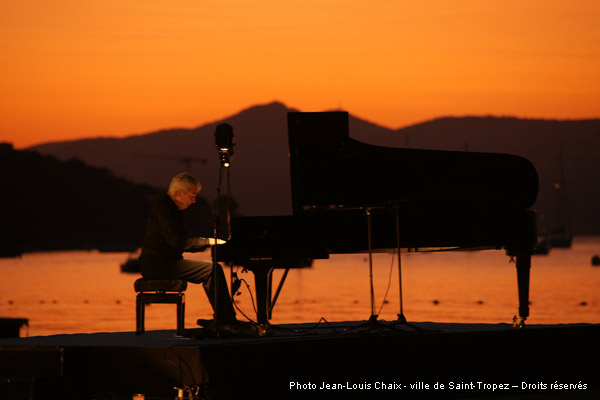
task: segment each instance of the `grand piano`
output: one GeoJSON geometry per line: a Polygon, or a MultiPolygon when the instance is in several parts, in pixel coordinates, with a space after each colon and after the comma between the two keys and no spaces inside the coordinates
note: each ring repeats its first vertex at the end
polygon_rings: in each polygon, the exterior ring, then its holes
{"type": "Polygon", "coordinates": [[[514,326],[522,327],[529,314],[529,275],[532,255],[536,244],[536,214],[530,208],[536,200],[538,185],[537,171],[528,160],[513,155],[380,147],[360,142],[349,137],[348,116],[347,112],[289,112],[288,117],[289,147],[293,214],[284,216],[235,217],[231,219],[230,241],[214,248],[218,261],[242,267],[254,273],[258,324],[268,324],[273,307],[289,269],[309,265],[312,260],[328,258],[330,254],[351,253],[442,251],[492,249],[503,250],[516,260],[519,307],[514,326]],[[276,293],[272,294],[272,272],[279,268],[286,269],[276,293]]]}

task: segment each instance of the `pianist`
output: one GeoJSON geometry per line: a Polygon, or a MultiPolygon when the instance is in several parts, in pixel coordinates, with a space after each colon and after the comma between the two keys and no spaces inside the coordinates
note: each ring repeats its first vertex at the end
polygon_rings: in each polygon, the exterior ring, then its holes
{"type": "Polygon", "coordinates": [[[199,251],[214,243],[214,239],[187,236],[182,223],[181,211],[196,202],[196,197],[202,186],[195,177],[185,171],[172,179],[167,192],[158,199],[149,212],[140,258],[142,277],[147,278],[181,279],[194,283],[202,283],[216,316],[215,328],[225,330],[234,328],[237,324],[235,313],[229,294],[224,274],[220,265],[214,270],[212,261],[188,260],[184,259],[182,255],[183,251],[199,251]],[[215,294],[217,304],[215,309],[215,294]],[[215,279],[217,288],[215,293],[215,279]]]}

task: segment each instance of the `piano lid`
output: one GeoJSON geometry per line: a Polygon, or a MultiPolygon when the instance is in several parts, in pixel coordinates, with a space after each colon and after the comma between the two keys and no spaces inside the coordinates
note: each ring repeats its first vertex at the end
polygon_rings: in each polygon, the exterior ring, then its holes
{"type": "Polygon", "coordinates": [[[313,209],[342,209],[362,207],[387,207],[396,205],[403,209],[470,210],[527,210],[536,201],[538,186],[538,175],[532,163],[521,157],[505,154],[410,149],[385,147],[368,144],[349,138],[348,112],[289,112],[288,123],[293,210],[294,214],[313,209]]]}

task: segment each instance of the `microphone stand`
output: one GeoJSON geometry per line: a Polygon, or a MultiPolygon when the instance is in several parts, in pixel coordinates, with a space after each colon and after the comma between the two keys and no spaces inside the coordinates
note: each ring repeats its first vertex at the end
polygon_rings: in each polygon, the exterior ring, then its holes
{"type": "MultiPolygon", "coordinates": [[[[367,322],[356,327],[357,328],[366,327],[372,329],[384,328],[396,330],[395,325],[404,325],[419,331],[423,331],[423,329],[408,323],[403,313],[402,279],[401,260],[400,220],[399,213],[399,205],[395,204],[395,214],[396,242],[398,256],[397,260],[399,279],[399,303],[400,311],[397,315],[398,319],[390,324],[386,324],[378,320],[378,315],[375,309],[375,301],[373,279],[373,262],[372,258],[373,248],[373,237],[372,216],[373,210],[377,207],[367,207],[364,209],[367,220],[367,231],[369,271],[371,316],[367,322]]],[[[389,207],[383,207],[384,210],[389,210],[389,207]]]]}
{"type": "Polygon", "coordinates": [[[354,329],[358,329],[366,327],[368,329],[388,329],[395,330],[393,324],[388,325],[378,320],[378,315],[375,309],[375,301],[373,277],[373,261],[372,257],[373,253],[373,240],[372,217],[374,207],[366,207],[364,209],[367,222],[367,236],[368,250],[369,272],[370,296],[370,300],[371,314],[368,321],[353,328],[354,329]]]}
{"type": "Polygon", "coordinates": [[[371,208],[367,207],[365,211],[367,218],[367,227],[368,249],[369,271],[370,292],[370,296],[371,314],[369,320],[371,322],[375,322],[378,317],[375,310],[375,301],[373,279],[373,266],[372,255],[373,251],[372,244],[372,221],[371,208]]]}
{"type": "Polygon", "coordinates": [[[229,164],[226,166],[222,163],[220,167],[219,174],[217,189],[216,188],[217,194],[215,216],[213,233],[214,237],[214,244],[212,249],[213,263],[213,294],[214,314],[215,324],[218,320],[218,290],[219,290],[217,277],[218,263],[218,248],[217,244],[220,237],[221,189],[223,173],[223,169],[226,169],[227,189],[227,207],[226,214],[227,230],[228,240],[231,236],[231,214],[230,175],[229,164]]]}
{"type": "Polygon", "coordinates": [[[213,302],[214,314],[215,328],[217,327],[218,315],[218,281],[217,277],[218,265],[217,246],[216,246],[219,235],[220,219],[220,205],[222,176],[223,168],[223,164],[220,165],[218,183],[216,191],[217,191],[216,207],[214,216],[215,216],[213,235],[214,237],[214,244],[212,249],[213,261],[213,280],[212,284],[213,288],[213,302]]]}
{"type": "Polygon", "coordinates": [[[219,238],[221,203],[221,186],[222,182],[223,168],[227,168],[227,180],[228,192],[227,213],[228,235],[230,235],[230,189],[229,178],[230,156],[233,155],[233,128],[228,124],[221,124],[216,127],[215,136],[215,145],[218,151],[220,162],[219,176],[217,188],[217,195],[215,215],[214,238],[214,243],[212,251],[213,257],[213,295],[214,297],[213,302],[215,326],[216,327],[219,315],[219,297],[218,274],[218,268],[217,245],[219,238]]]}
{"type": "Polygon", "coordinates": [[[403,312],[403,304],[402,281],[401,256],[401,251],[400,228],[399,207],[397,204],[395,207],[395,223],[398,255],[397,256],[398,273],[399,281],[399,314],[397,314],[398,322],[402,324],[406,324],[407,322],[403,312]]]}
{"type": "Polygon", "coordinates": [[[395,210],[395,217],[396,239],[397,250],[398,254],[397,261],[398,270],[399,288],[399,312],[397,315],[398,318],[395,322],[395,324],[405,325],[419,331],[423,331],[423,329],[407,322],[406,318],[403,312],[403,302],[402,279],[401,256],[400,222],[400,209],[399,204],[395,204],[394,208],[395,210]]]}

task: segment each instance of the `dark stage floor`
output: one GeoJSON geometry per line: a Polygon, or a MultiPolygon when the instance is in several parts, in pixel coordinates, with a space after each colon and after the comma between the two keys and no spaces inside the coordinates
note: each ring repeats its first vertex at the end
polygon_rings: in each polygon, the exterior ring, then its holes
{"type": "Polygon", "coordinates": [[[328,323],[324,321],[318,324],[293,324],[273,327],[272,335],[261,337],[251,328],[235,337],[216,337],[193,331],[190,338],[177,336],[174,331],[150,331],[138,337],[132,332],[81,334],[0,339],[0,397],[35,399],[60,397],[66,399],[130,399],[133,393],[144,393],[146,398],[175,399],[175,386],[199,386],[199,398],[214,399],[271,398],[407,398],[586,399],[597,398],[600,393],[600,374],[595,366],[600,358],[600,325],[584,324],[527,326],[523,329],[514,329],[508,324],[452,324],[425,322],[396,325],[389,323],[346,322],[328,323]]]}

